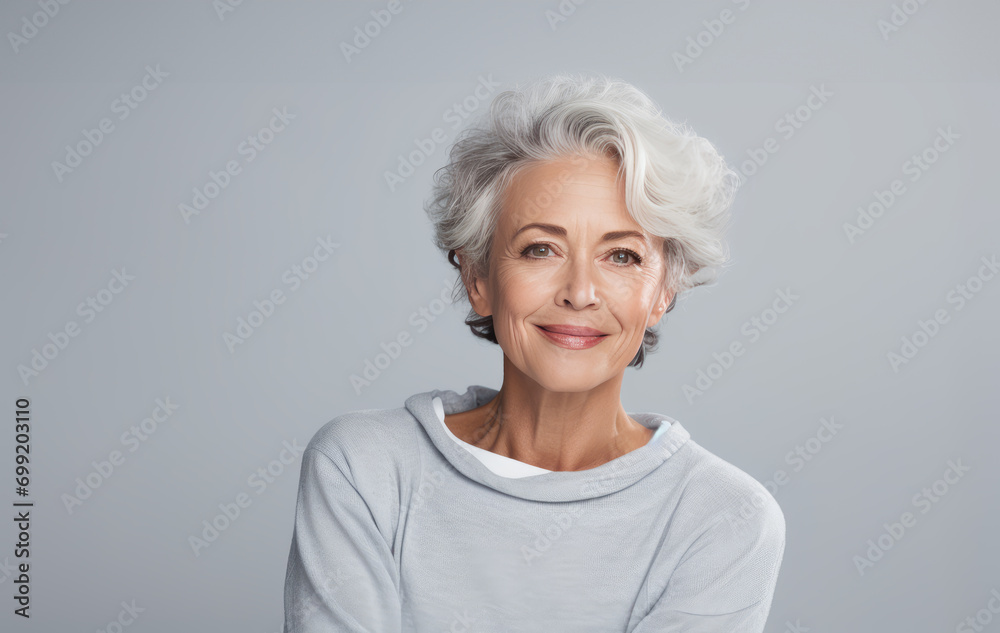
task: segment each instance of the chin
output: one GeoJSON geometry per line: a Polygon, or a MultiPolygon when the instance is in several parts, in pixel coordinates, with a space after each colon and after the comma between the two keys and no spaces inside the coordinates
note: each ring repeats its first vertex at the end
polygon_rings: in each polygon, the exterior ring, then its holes
{"type": "Polygon", "coordinates": [[[529,375],[540,385],[549,391],[558,392],[584,392],[592,390],[607,381],[611,376],[605,371],[601,371],[604,365],[598,365],[592,362],[583,362],[576,360],[566,360],[562,362],[555,362],[549,361],[535,365],[529,375]]]}

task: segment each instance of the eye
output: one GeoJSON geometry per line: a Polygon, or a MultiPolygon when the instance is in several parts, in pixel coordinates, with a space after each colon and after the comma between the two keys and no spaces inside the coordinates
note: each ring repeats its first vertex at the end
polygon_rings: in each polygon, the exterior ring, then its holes
{"type": "Polygon", "coordinates": [[[617,264],[625,266],[641,264],[642,260],[638,254],[629,249],[621,248],[623,249],[617,249],[613,252],[612,261],[617,264]],[[633,258],[634,261],[630,263],[626,260],[629,256],[633,258]],[[623,255],[625,256],[625,261],[616,258],[623,255]]]}
{"type": "Polygon", "coordinates": [[[541,252],[542,256],[529,256],[529,258],[539,259],[546,258],[551,254],[551,250],[548,245],[541,243],[537,243],[527,246],[520,255],[525,256],[532,252],[536,253],[541,252]]]}

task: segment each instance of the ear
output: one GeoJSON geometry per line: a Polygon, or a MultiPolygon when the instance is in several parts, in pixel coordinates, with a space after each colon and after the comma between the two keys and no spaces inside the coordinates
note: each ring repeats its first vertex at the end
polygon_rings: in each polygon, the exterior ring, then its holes
{"type": "Polygon", "coordinates": [[[488,289],[486,280],[472,277],[466,266],[462,265],[464,258],[461,250],[456,250],[456,258],[462,267],[461,270],[462,280],[466,290],[471,305],[475,312],[481,316],[490,316],[492,313],[489,300],[487,295],[488,289]]]}
{"type": "Polygon", "coordinates": [[[665,313],[675,293],[674,289],[666,289],[662,285],[657,297],[654,302],[653,307],[647,320],[647,328],[651,328],[657,324],[665,313]]]}

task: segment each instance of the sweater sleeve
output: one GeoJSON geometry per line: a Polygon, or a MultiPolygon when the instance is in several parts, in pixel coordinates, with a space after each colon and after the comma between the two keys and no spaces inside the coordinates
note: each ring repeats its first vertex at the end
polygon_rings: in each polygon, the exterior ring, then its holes
{"type": "Polygon", "coordinates": [[[683,556],[647,615],[637,625],[631,633],[763,633],[785,548],[785,521],[779,506],[769,494],[764,502],[751,517],[745,518],[731,511],[716,519],[692,544],[683,556]]]}
{"type": "Polygon", "coordinates": [[[356,633],[398,633],[401,629],[401,611],[398,576],[390,546],[379,530],[373,515],[350,475],[350,470],[342,455],[335,452],[333,458],[317,448],[308,448],[303,452],[294,527],[284,587],[285,622],[284,633],[328,633],[334,631],[356,633]]]}

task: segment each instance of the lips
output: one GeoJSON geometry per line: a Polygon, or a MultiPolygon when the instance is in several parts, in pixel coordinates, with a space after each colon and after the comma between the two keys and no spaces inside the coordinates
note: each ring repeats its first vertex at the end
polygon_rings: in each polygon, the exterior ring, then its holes
{"type": "Polygon", "coordinates": [[[562,324],[550,324],[548,325],[536,325],[542,335],[555,345],[568,350],[584,350],[592,348],[600,344],[608,335],[593,328],[582,326],[574,326],[562,324]]]}
{"type": "Polygon", "coordinates": [[[541,329],[554,333],[572,336],[585,337],[606,336],[606,334],[596,329],[588,327],[555,324],[549,325],[539,325],[541,329]]]}

